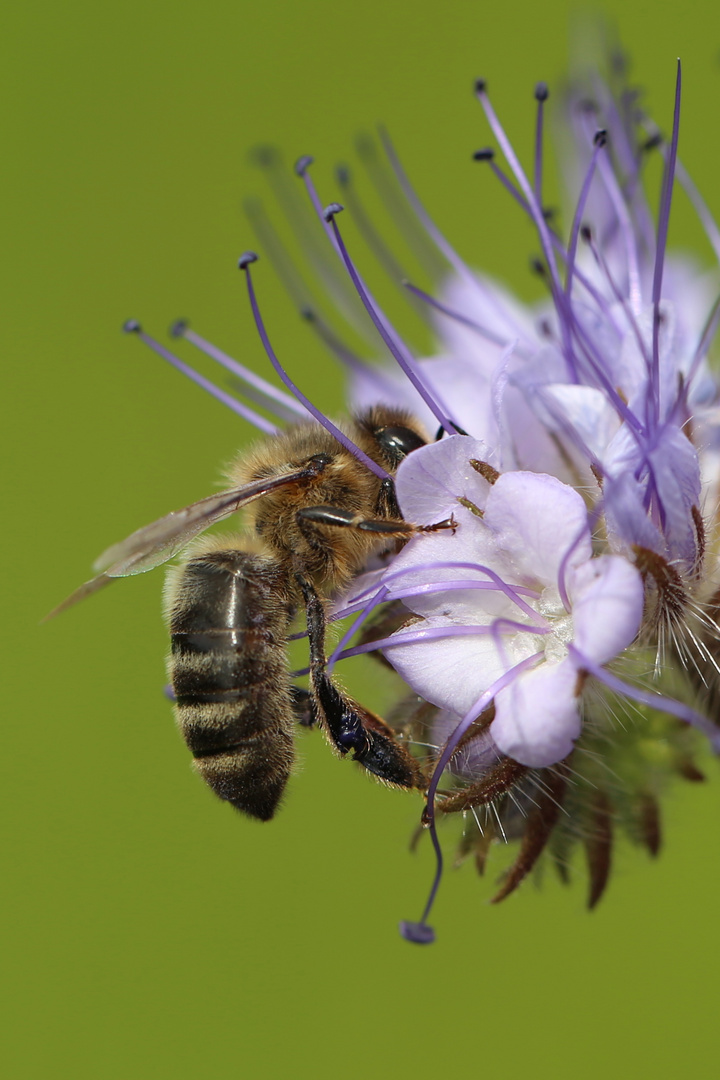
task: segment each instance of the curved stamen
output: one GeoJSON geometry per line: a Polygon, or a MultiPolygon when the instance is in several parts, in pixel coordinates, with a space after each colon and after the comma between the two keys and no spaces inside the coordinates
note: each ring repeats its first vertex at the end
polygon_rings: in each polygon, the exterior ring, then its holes
{"type": "Polygon", "coordinates": [[[373,306],[344,243],[335,219],[342,208],[340,204],[332,203],[324,211],[326,218],[334,233],[341,255],[355,287],[367,311],[389,350],[446,432],[453,434],[462,430],[444,414],[442,405],[430,392],[417,372],[412,365],[410,357],[405,355],[387,331],[382,320],[373,306]]]}
{"type": "Polygon", "coordinates": [[[443,627],[426,627],[414,628],[347,649],[338,654],[337,659],[346,659],[369,652],[406,646],[412,644],[446,638],[467,636],[472,637],[492,637],[498,645],[501,632],[517,634],[524,633],[539,635],[548,635],[552,633],[552,627],[530,625],[499,617],[489,624],[454,624],[443,627]]]}
{"type": "Polygon", "coordinates": [[[185,320],[178,320],[170,327],[170,335],[175,338],[182,338],[192,344],[202,352],[220,364],[242,381],[255,389],[268,409],[275,412],[281,419],[297,422],[299,418],[306,419],[306,411],[294,398],[280,390],[193,331],[185,320]]]}
{"type": "Polygon", "coordinates": [[[381,587],[373,598],[364,607],[358,617],[342,637],[328,659],[326,667],[327,675],[331,674],[336,662],[341,656],[346,645],[369,617],[377,606],[385,601],[388,591],[385,587],[381,587]]]}
{"type": "Polygon", "coordinates": [[[336,427],[299,389],[287,374],[277,358],[269,340],[259,309],[255,295],[250,269],[250,265],[258,259],[254,252],[246,252],[239,259],[239,268],[245,272],[249,298],[257,329],[267,355],[273,367],[283,382],[307,410],[314,419],[329,431],[338,442],[380,479],[387,479],[389,474],[366,454],[347,436],[336,427]]]}
{"type": "Polygon", "coordinates": [[[123,326],[125,332],[135,334],[156,353],[168,362],[175,368],[241,417],[265,433],[271,435],[277,435],[280,430],[276,424],[257,413],[203,376],[173,354],[156,340],[142,330],[140,323],[135,320],[127,320],[123,326]]]}
{"type": "Polygon", "coordinates": [[[489,330],[473,320],[436,299],[429,294],[405,279],[402,283],[405,289],[442,314],[458,322],[472,330],[491,343],[503,347],[507,345],[507,339],[500,336],[489,330]]]}
{"type": "Polygon", "coordinates": [[[544,105],[549,96],[549,90],[547,84],[540,81],[536,86],[534,94],[537,103],[535,145],[535,162],[534,185],[537,202],[542,205],[543,150],[544,105]]]}
{"type": "MultiPolygon", "coordinates": [[[[395,285],[401,285],[407,275],[376,228],[356,190],[349,167],[343,165],[336,167],[336,179],[343,192],[343,197],[348,206],[349,210],[368,246],[388,276],[395,285]]],[[[418,313],[427,321],[427,313],[423,305],[416,303],[415,299],[402,292],[414,311],[418,313]]]]}
{"type": "MultiPolygon", "coordinates": [[[[508,585],[495,571],[482,564],[462,561],[443,561],[409,566],[396,571],[389,571],[383,575],[382,583],[386,584],[390,581],[415,573],[435,572],[439,570],[450,569],[470,569],[486,575],[505,596],[531,618],[537,618],[538,612],[520,598],[524,595],[534,598],[539,598],[538,592],[523,586],[508,585]]],[[[355,596],[355,600],[364,594],[360,593],[355,596]]]]}
{"type": "Polygon", "coordinates": [[[600,152],[606,145],[606,132],[597,132],[593,142],[593,150],[590,163],[585,176],[578,200],[572,224],[570,242],[568,246],[566,273],[565,294],[569,298],[571,294],[578,239],[580,231],[581,223],[600,152]]]}
{"type": "Polygon", "coordinates": [[[652,300],[654,312],[653,323],[653,340],[652,359],[653,363],[652,390],[653,413],[655,422],[659,422],[660,412],[659,333],[660,327],[660,304],[664,264],[673,188],[679,133],[681,94],[681,63],[678,59],[675,95],[672,137],[665,163],[658,220],[657,241],[652,291],[652,300]]]}
{"type": "Polygon", "coordinates": [[[720,755],[720,727],[694,709],[662,694],[645,691],[620,679],[604,668],[592,662],[571,643],[567,648],[579,670],[587,672],[614,692],[648,707],[674,716],[702,732],[708,739],[714,751],[720,755]]]}
{"type": "Polygon", "coordinates": [[[437,835],[434,802],[436,792],[441,776],[453,755],[464,734],[500,691],[510,685],[527,669],[537,663],[543,654],[537,654],[523,660],[508,671],[491,685],[478,699],[456,727],[447,742],[433,773],[427,792],[427,805],[423,817],[423,823],[429,827],[436,855],[437,865],[432,887],[420,923],[404,922],[400,924],[400,931],[403,937],[415,943],[431,943],[434,939],[433,929],[426,924],[438,891],[442,873],[442,853],[437,835]]]}

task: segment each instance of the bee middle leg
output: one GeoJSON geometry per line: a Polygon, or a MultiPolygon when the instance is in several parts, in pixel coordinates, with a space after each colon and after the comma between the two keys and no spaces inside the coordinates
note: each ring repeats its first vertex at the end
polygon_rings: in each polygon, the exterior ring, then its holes
{"type": "Polygon", "coordinates": [[[299,524],[308,523],[315,525],[326,525],[357,529],[361,531],[394,536],[400,540],[408,539],[418,533],[457,528],[456,523],[452,517],[431,525],[418,526],[401,518],[367,517],[347,509],[326,505],[317,505],[299,509],[296,516],[299,524]]]}
{"type": "Polygon", "coordinates": [[[426,788],[427,781],[420,765],[404,746],[400,744],[391,728],[379,717],[342,693],[326,671],[325,640],[325,614],[322,602],[312,584],[298,571],[296,577],[305,600],[310,651],[310,676],[316,713],[330,741],[341,755],[353,751],[353,758],[367,770],[386,783],[405,788],[426,788]]]}

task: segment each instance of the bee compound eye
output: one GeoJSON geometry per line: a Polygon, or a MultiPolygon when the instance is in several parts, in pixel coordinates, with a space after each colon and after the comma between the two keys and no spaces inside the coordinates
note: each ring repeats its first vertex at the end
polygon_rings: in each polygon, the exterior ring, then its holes
{"type": "Polygon", "coordinates": [[[398,462],[402,460],[410,453],[426,444],[424,439],[413,429],[399,425],[392,425],[379,429],[375,433],[375,440],[392,461],[398,462]]]}

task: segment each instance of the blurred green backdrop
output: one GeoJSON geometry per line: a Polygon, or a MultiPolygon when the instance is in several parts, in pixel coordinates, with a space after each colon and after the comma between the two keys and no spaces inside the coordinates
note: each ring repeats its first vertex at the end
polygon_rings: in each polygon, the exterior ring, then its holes
{"type": "MultiPolygon", "coordinates": [[[[249,430],[118,330],[125,317],[136,316],[159,335],[178,314],[260,371],[266,369],[235,267],[238,252],[256,244],[240,203],[267,186],[247,154],[258,142],[278,144],[290,158],[312,151],[324,202],[337,196],[331,167],[351,155],[355,134],[385,120],[428,207],[465,256],[530,294],[531,233],[507,198],[472,166],[469,153],[489,139],[470,84],[479,73],[490,79],[493,99],[521,151],[530,151],[535,80],[557,84],[566,67],[574,5],[561,0],[507,4],[263,0],[98,4],[72,0],[61,5],[31,2],[5,11],[0,72],[4,90],[4,417],[5,461],[3,832],[4,1076],[86,1078],[407,1076],[449,1074],[539,1077],[716,1077],[720,775],[708,762],[712,783],[678,792],[666,808],[666,848],[656,865],[636,852],[621,851],[608,897],[592,916],[584,911],[584,885],[528,887],[496,910],[470,868],[447,876],[434,916],[440,939],[433,950],[412,948],[397,937],[397,919],[418,917],[432,871],[429,849],[412,858],[405,848],[419,805],[369,783],[310,734],[300,742],[305,765],[275,823],[257,827],[222,805],[193,777],[162,692],[166,635],[159,616],[160,573],[122,583],[49,625],[38,628],[39,617],[85,577],[97,552],[135,527],[213,490],[219,468],[249,436],[249,430]]],[[[720,14],[715,0],[678,4],[615,0],[600,9],[616,20],[656,118],[669,126],[676,56],[685,62],[681,155],[717,213],[720,14]]],[[[341,379],[298,318],[266,259],[256,277],[265,316],[282,357],[326,408],[341,405],[341,379]]],[[[681,195],[673,210],[672,241],[711,257],[681,195]]]]}

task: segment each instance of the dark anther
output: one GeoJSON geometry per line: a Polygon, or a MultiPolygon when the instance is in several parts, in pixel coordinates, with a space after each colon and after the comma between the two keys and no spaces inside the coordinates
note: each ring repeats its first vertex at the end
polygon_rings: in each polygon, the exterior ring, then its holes
{"type": "Polygon", "coordinates": [[[124,323],[122,328],[124,333],[140,333],[142,328],[140,322],[134,319],[129,319],[124,323]]]}
{"type": "Polygon", "coordinates": [[[343,211],[344,209],[343,205],[335,202],[329,204],[323,211],[324,220],[328,223],[332,221],[336,214],[343,211]]]}
{"type": "Polygon", "coordinates": [[[187,320],[179,319],[172,323],[169,329],[169,333],[172,338],[178,338],[183,336],[189,325],[187,320]]]}
{"type": "Polygon", "coordinates": [[[348,166],[341,164],[336,167],[336,179],[341,186],[347,186],[350,181],[350,170],[348,166]]]}
{"type": "Polygon", "coordinates": [[[316,317],[313,309],[308,306],[303,306],[300,310],[300,314],[303,319],[311,323],[315,322],[316,317]]]}
{"type": "Polygon", "coordinates": [[[545,264],[539,257],[533,257],[530,261],[530,267],[533,272],[544,278],[546,277],[547,272],[545,264]]]}
{"type": "Polygon", "coordinates": [[[478,161],[489,161],[494,159],[495,153],[494,149],[490,147],[486,147],[478,150],[473,153],[473,160],[478,161]]]}
{"type": "Polygon", "coordinates": [[[539,102],[543,102],[547,100],[549,96],[549,89],[546,83],[541,81],[536,84],[534,93],[535,99],[539,102]]]}
{"type": "Polygon", "coordinates": [[[592,230],[589,224],[583,223],[580,228],[580,235],[582,240],[586,243],[590,243],[592,239],[592,230]]]}
{"type": "Polygon", "coordinates": [[[656,132],[645,141],[641,148],[644,152],[648,152],[658,148],[663,144],[664,140],[662,135],[660,132],[656,132]]]}
{"type": "Polygon", "coordinates": [[[474,89],[477,94],[482,94],[486,91],[487,85],[486,80],[482,78],[475,79],[474,89]]]}
{"type": "Polygon", "coordinates": [[[550,222],[555,218],[557,213],[557,209],[553,207],[545,207],[542,211],[543,218],[546,222],[550,222]]]}
{"type": "Polygon", "coordinates": [[[294,170],[297,176],[303,177],[308,168],[314,162],[314,158],[309,155],[303,155],[297,159],[294,168],[294,170]]]}
{"type": "Polygon", "coordinates": [[[601,147],[606,145],[608,137],[607,129],[599,129],[595,134],[593,138],[593,142],[595,146],[601,147]]]}
{"type": "Polygon", "coordinates": [[[255,252],[249,251],[245,251],[240,257],[238,261],[238,268],[244,270],[251,264],[258,261],[258,256],[255,252]]]}

